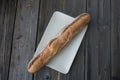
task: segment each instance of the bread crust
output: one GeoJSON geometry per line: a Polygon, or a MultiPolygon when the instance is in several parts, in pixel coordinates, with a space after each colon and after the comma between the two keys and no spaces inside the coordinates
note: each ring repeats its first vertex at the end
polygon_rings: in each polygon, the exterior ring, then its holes
{"type": "Polygon", "coordinates": [[[82,13],[84,14],[81,14],[78,18],[65,28],[63,32],[56,38],[51,40],[42,52],[29,62],[28,67],[28,72],[33,73],[37,72],[40,68],[41,68],[47,63],[60,51],[61,51],[62,47],[63,49],[67,43],[74,37],[75,37],[76,34],[81,31],[83,27],[89,23],[90,19],[91,19],[90,14],[86,13],[82,13]]]}

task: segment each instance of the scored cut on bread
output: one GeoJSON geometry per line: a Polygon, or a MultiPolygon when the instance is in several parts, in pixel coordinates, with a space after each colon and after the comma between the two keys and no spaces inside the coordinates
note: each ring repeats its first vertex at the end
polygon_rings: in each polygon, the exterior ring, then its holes
{"type": "Polygon", "coordinates": [[[43,50],[42,52],[29,62],[28,67],[28,72],[33,73],[37,72],[40,68],[41,68],[47,63],[58,53],[63,49],[61,48],[64,48],[66,44],[68,44],[69,41],[72,40],[73,36],[74,38],[76,34],[77,36],[77,33],[81,31],[85,26],[86,25],[88,24],[91,18],[89,13],[84,13],[82,14],[75,20],[69,25],[65,28],[63,32],[56,38],[52,39],[43,50]]]}

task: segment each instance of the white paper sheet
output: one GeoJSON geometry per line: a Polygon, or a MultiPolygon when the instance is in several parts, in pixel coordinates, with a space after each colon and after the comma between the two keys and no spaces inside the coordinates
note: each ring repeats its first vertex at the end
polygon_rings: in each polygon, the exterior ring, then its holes
{"type": "MultiPolygon", "coordinates": [[[[82,41],[84,35],[86,31],[87,27],[85,27],[70,43],[58,54],[45,66],[47,66],[55,70],[65,74],[68,73],[69,70],[71,66],[76,54],[79,47],[82,41]]],[[[37,49],[33,58],[37,56],[45,47],[49,42],[52,39],[56,37],[63,31],[65,27],[73,21],[76,19],[72,17],[60,12],[56,11],[51,18],[51,19],[45,31],[39,44],[38,45],[37,49]]]]}

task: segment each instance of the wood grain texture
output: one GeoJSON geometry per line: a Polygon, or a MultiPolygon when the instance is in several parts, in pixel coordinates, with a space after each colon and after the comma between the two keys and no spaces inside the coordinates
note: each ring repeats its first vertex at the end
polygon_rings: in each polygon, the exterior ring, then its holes
{"type": "Polygon", "coordinates": [[[13,40],[13,44],[11,58],[10,68],[9,75],[9,80],[32,80],[32,75],[30,75],[27,71],[27,65],[29,61],[32,57],[34,52],[35,46],[36,33],[37,27],[38,11],[39,4],[39,0],[19,0],[18,2],[16,16],[14,32],[13,40]]]}
{"type": "Polygon", "coordinates": [[[119,0],[0,0],[0,80],[120,80],[120,66],[119,62],[120,52],[119,47],[120,49],[120,19],[119,14],[120,16],[120,10],[119,6],[120,2],[119,0]],[[65,75],[46,67],[43,68],[37,73],[33,76],[27,72],[27,65],[30,59],[33,57],[35,49],[37,46],[52,15],[54,11],[56,11],[57,10],[63,12],[71,16],[75,17],[79,14],[86,11],[90,13],[92,15],[92,19],[90,24],[89,25],[87,32],[81,45],[79,49],[75,59],[69,73],[65,75]]]}
{"type": "Polygon", "coordinates": [[[110,53],[111,48],[110,45],[111,47],[110,35],[111,37],[110,33],[111,35],[110,29],[111,31],[110,25],[111,25],[110,21],[111,17],[110,10],[110,0],[91,0],[87,2],[87,9],[89,13],[90,11],[92,18],[91,23],[90,23],[87,34],[86,34],[87,39],[86,44],[86,54],[88,55],[86,63],[87,65],[85,73],[85,77],[86,79],[84,80],[110,80],[110,74],[111,76],[110,69],[111,67],[109,66],[111,65],[110,63],[111,51],[110,53]]]}
{"type": "Polygon", "coordinates": [[[3,0],[3,4],[1,1],[0,3],[2,3],[1,6],[2,6],[0,10],[1,11],[0,14],[1,19],[0,22],[0,80],[6,80],[8,79],[9,69],[9,63],[11,51],[12,43],[11,45],[12,41],[12,37],[14,30],[13,31],[14,25],[14,21],[16,8],[16,4],[17,0],[11,0],[13,1],[9,0],[3,0]]]}
{"type": "Polygon", "coordinates": [[[112,45],[111,45],[112,59],[111,58],[112,63],[111,68],[112,66],[112,77],[111,75],[112,79],[110,80],[120,80],[120,6],[119,8],[120,1],[118,0],[114,0],[116,1],[111,1],[112,6],[111,4],[112,9],[111,13],[112,12],[111,18],[112,16],[111,24],[112,22],[111,29],[111,41],[112,45]]]}
{"type": "Polygon", "coordinates": [[[4,43],[3,37],[4,39],[4,33],[3,35],[4,31],[4,27],[2,27],[4,24],[4,20],[5,6],[5,2],[6,1],[2,0],[0,2],[1,3],[0,8],[0,53],[1,51],[0,56],[0,80],[1,80],[5,77],[1,77],[3,76],[3,70],[4,60],[3,55],[4,57],[4,47],[3,49],[4,46],[3,41],[4,43]]]}

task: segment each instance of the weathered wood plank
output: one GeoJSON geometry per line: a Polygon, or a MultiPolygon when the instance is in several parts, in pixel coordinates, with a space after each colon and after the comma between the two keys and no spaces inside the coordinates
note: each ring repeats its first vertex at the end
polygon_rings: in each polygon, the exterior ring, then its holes
{"type": "Polygon", "coordinates": [[[16,4],[17,0],[11,0],[13,1],[9,0],[4,0],[2,1],[4,2],[0,1],[1,4],[0,7],[0,12],[1,10],[0,15],[0,80],[7,80],[9,72],[9,64],[11,49],[12,36],[13,32],[14,21],[16,8],[16,4]]]}
{"type": "Polygon", "coordinates": [[[5,2],[6,1],[2,0],[0,2],[1,3],[0,6],[0,80],[2,80],[4,78],[3,75],[3,71],[4,59],[3,60],[4,52],[3,45],[4,45],[3,43],[4,39],[3,41],[4,33],[3,35],[4,31],[4,27],[1,26],[5,25],[2,23],[4,23],[4,19],[5,7],[5,2]]]}
{"type": "Polygon", "coordinates": [[[32,80],[32,75],[30,75],[27,71],[27,65],[29,61],[32,57],[34,52],[35,47],[36,35],[37,26],[38,12],[39,4],[39,0],[19,0],[18,2],[17,9],[15,25],[13,41],[13,44],[11,58],[10,69],[9,76],[9,80],[32,80]]]}
{"type": "Polygon", "coordinates": [[[71,16],[76,17],[80,14],[84,12],[86,12],[86,0],[64,0],[64,6],[62,11],[71,16]]]}
{"type": "Polygon", "coordinates": [[[110,21],[111,23],[110,18],[111,20],[110,15],[111,17],[110,10],[110,0],[86,0],[88,1],[87,4],[87,8],[88,12],[90,12],[92,16],[92,19],[88,29],[88,31],[86,35],[87,35],[86,48],[86,54],[88,55],[86,68],[87,68],[85,72],[85,80],[110,80],[110,55],[111,57],[110,51],[111,47],[110,42],[110,29],[111,31],[110,24],[111,26],[110,21]]]}
{"type": "Polygon", "coordinates": [[[110,80],[120,80],[120,5],[119,7],[120,3],[120,0],[117,0],[113,1],[111,0],[111,1],[112,7],[111,5],[112,9],[112,12],[111,10],[112,14],[112,18],[111,21],[112,25],[111,28],[112,32],[111,35],[112,33],[111,41],[112,45],[111,45],[112,59],[111,58],[112,64],[112,70],[111,68],[112,76],[111,74],[112,79],[110,80]]]}

